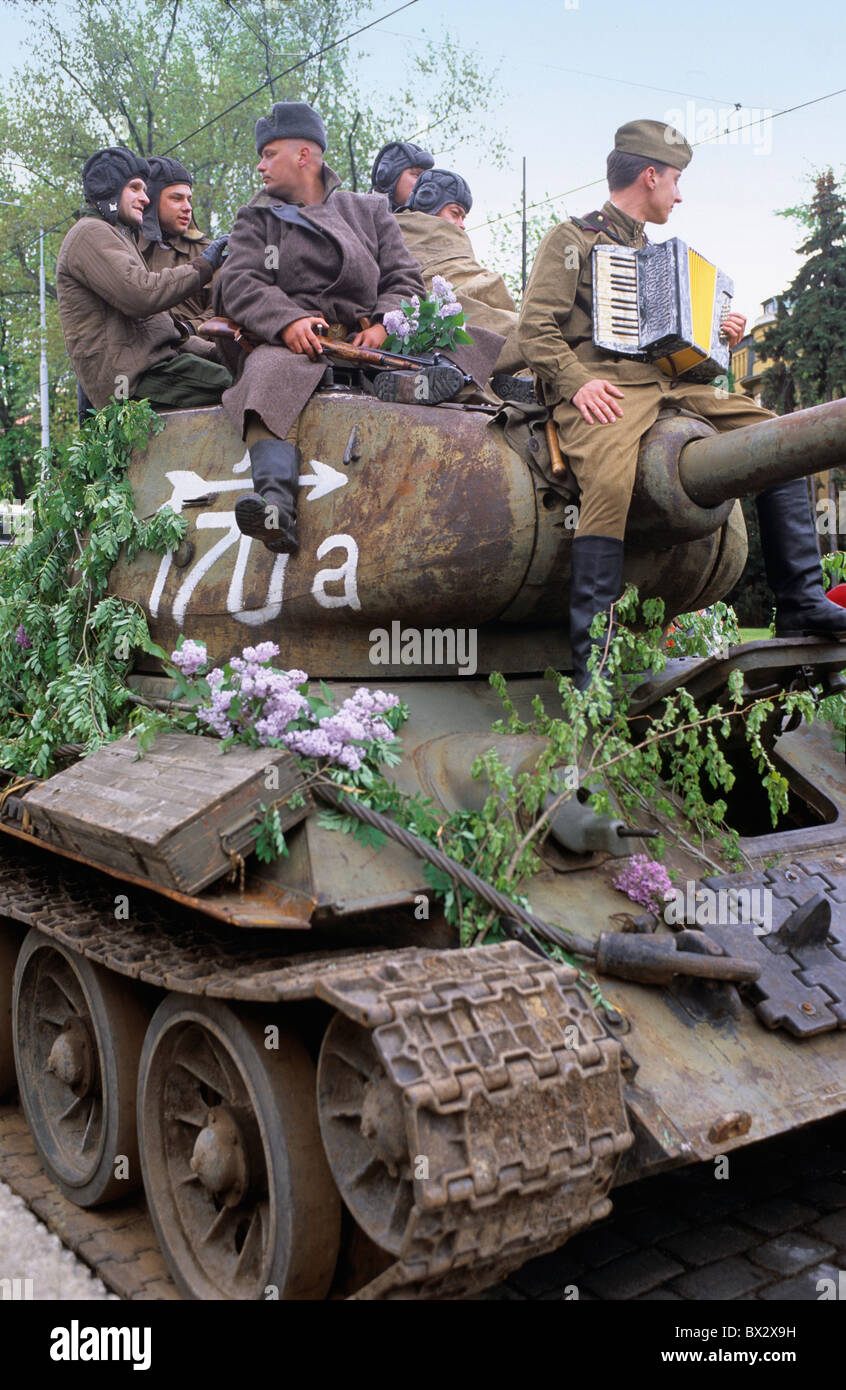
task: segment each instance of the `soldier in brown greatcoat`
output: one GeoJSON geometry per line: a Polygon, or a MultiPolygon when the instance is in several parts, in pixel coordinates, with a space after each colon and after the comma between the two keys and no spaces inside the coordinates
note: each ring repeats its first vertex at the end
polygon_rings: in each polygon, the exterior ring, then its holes
{"type": "MultiPolygon", "coordinates": [[[[144,211],[138,248],[150,270],[155,271],[191,264],[210,244],[210,238],[201,232],[194,219],[193,208],[193,177],[179,161],[170,157],[153,155],[147,159],[149,171],[146,183],[146,192],[150,201],[144,211]]],[[[201,324],[211,316],[213,280],[178,303],[170,311],[176,319],[185,324],[189,332],[196,334],[201,324]]]]}
{"type": "MultiPolygon", "coordinates": [[[[320,116],[304,102],[275,103],[271,117],[260,119],[255,129],[259,168],[266,189],[239,211],[215,295],[216,310],[234,319],[262,344],[248,355],[238,382],[222,399],[229,418],[249,448],[255,492],[236,500],[235,519],[243,533],[261,539],[267,547],[286,554],[297,550],[295,520],[299,459],[297,445],[297,418],[324,374],[322,346],[314,328],[367,347],[380,347],[386,336],[382,316],[425,290],[418,265],[409,254],[384,197],[343,192],[337,175],[322,162],[327,138],[320,116]]],[[[484,382],[502,344],[498,336],[481,333],[482,341],[455,354],[461,370],[448,363],[423,369],[429,404],[454,397],[463,385],[462,371],[484,382]]],[[[373,381],[376,394],[387,400],[401,399],[399,382],[409,373],[381,372],[373,381]]]]}
{"type": "Polygon", "coordinates": [[[155,407],[200,406],[217,403],[231,378],[209,343],[189,335],[167,311],[210,281],[223,253],[223,240],[211,243],[193,263],[152,273],[138,251],[137,238],[148,199],[145,189],[148,164],[125,147],[113,147],[94,153],[83,168],[83,189],[89,207],[65,237],[56,262],[56,288],[63,335],[80,387],[97,410],[113,398],[148,398],[155,407]]]}
{"type": "MultiPolygon", "coordinates": [[[[622,581],[623,541],[641,440],[665,403],[693,411],[722,431],[744,426],[772,417],[747,396],[666,376],[656,364],[621,357],[594,346],[592,317],[593,289],[591,254],[594,245],[614,242],[638,249],[645,245],[644,223],[666,223],[675,204],[681,201],[677,183],[693,152],[680,132],[657,121],[639,120],[619,128],[608,164],[609,199],[601,210],[560,224],[545,235],[534,263],[520,315],[519,344],[535,375],[538,397],[553,409],[559,441],[581,489],[579,522],[573,543],[569,620],[575,679],[580,688],[587,686],[591,620],[619,597],[622,581]]],[[[776,636],[846,637],[846,612],[825,598],[817,540],[804,479],[771,487],[756,499],[767,576],[776,598],[776,636]]],[[[731,347],[744,336],[745,318],[731,313],[723,323],[731,347]]]]}
{"type": "Polygon", "coordinates": [[[477,327],[501,334],[506,340],[493,369],[492,384],[498,395],[521,400],[534,400],[531,378],[517,378],[517,374],[526,370],[517,339],[518,312],[503,278],[478,263],[469,237],[465,229],[465,219],[472,206],[472,193],[463,177],[451,171],[433,168],[423,172],[417,180],[407,201],[396,213],[406,246],[420,264],[427,289],[431,289],[434,276],[441,276],[452,285],[464,312],[471,335],[477,327]]]}

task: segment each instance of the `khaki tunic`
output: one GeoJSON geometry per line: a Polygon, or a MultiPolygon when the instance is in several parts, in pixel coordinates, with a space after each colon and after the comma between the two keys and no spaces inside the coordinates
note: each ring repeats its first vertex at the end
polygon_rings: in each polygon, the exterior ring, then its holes
{"type": "MultiPolygon", "coordinates": [[[[655,365],[624,358],[596,347],[593,342],[591,252],[595,244],[615,244],[615,237],[582,229],[564,221],[545,235],[534,263],[520,315],[518,340],[525,359],[535,374],[538,397],[553,409],[560,445],[580,486],[581,494],[577,535],[599,535],[623,539],[641,440],[664,406],[694,411],[721,432],[758,422],[772,415],[743,394],[730,394],[713,384],[695,384],[669,378],[655,365]],[[611,423],[586,423],[571,399],[582,386],[597,377],[612,382],[623,391],[622,416],[611,423]]],[[[642,225],[607,201],[601,212],[618,239],[639,250],[647,242],[642,225]]]]}
{"type": "Polygon", "coordinates": [[[152,367],[167,361],[183,350],[208,358],[213,353],[212,344],[184,334],[168,310],[209,282],[213,271],[207,259],[152,273],[144,262],[131,229],[121,224],[112,226],[96,213],[84,215],[65,236],[56,263],[56,289],[63,335],[78,380],[95,409],[104,406],[119,388],[127,397],[132,396],[139,378],[152,367]]]}
{"type": "MultiPolygon", "coordinates": [[[[325,195],[321,203],[300,209],[264,191],[239,210],[215,292],[215,310],[229,316],[263,342],[247,357],[238,383],[222,397],[224,408],[242,438],[250,411],[256,413],[275,436],[285,437],[323,376],[324,363],[290,351],[280,341],[281,332],[291,323],[307,315],[322,315],[328,323],[345,325],[349,337],[357,334],[362,316],[374,322],[412,296],[426,292],[417,263],[406,249],[397,222],[382,194],[364,195],[340,190],[338,176],[324,164],[325,195]]],[[[485,381],[502,345],[497,335],[480,333],[481,342],[448,355],[477,380],[485,381]]]]}
{"type": "Polygon", "coordinates": [[[501,334],[506,340],[493,369],[497,373],[515,374],[526,368],[517,341],[518,311],[501,275],[478,265],[469,236],[461,228],[445,219],[424,212],[402,209],[396,215],[406,246],[420,264],[426,288],[430,291],[434,275],[440,275],[452,284],[466,316],[470,336],[478,328],[501,334]]]}
{"type": "MultiPolygon", "coordinates": [[[[165,238],[164,244],[149,240],[143,235],[139,237],[139,249],[149,269],[155,272],[169,268],[190,265],[210,243],[209,237],[189,227],[185,235],[178,234],[165,238]]],[[[212,315],[212,296],[214,282],[219,270],[212,281],[184,299],[171,310],[174,318],[184,322],[191,333],[196,334],[201,324],[212,315]]]]}

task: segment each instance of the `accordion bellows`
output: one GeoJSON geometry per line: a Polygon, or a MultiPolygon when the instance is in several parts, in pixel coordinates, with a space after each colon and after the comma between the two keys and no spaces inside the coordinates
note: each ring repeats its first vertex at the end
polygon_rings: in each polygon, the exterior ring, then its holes
{"type": "Polygon", "coordinates": [[[734,281],[676,237],[663,243],[650,245],[639,250],[617,245],[596,245],[593,250],[593,322],[595,346],[622,356],[655,363],[667,376],[682,376],[689,381],[706,382],[728,371],[730,350],[722,334],[722,321],[730,309],[734,281]]]}

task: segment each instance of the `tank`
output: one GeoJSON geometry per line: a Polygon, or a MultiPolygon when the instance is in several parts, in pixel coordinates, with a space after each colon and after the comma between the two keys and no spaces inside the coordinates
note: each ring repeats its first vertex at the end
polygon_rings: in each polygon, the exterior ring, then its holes
{"type": "MultiPolygon", "coordinates": [[[[103,848],[54,835],[26,809],[34,787],[8,785],[0,813],[0,1091],[16,1087],[43,1168],[63,1196],[91,1214],[142,1187],[161,1251],[180,1294],[193,1299],[450,1298],[471,1295],[608,1214],[615,1187],[666,1168],[708,1159],[843,1110],[846,1099],[846,770],[832,739],[817,726],[782,729],[776,718],[769,737],[791,793],[786,825],[775,832],[750,797],[738,805],[746,870],[708,875],[679,849],[666,860],[688,883],[694,919],[681,929],[634,914],[611,882],[619,857],[647,849],[652,807],[635,828],[571,800],[553,814],[540,872],[525,885],[534,937],[502,909],[510,939],[463,950],[438,909],[413,838],[375,849],[322,826],[307,804],[287,832],[290,856],[266,866],[248,858],[241,883],[189,890],[154,882],[140,860],[115,868],[114,808],[128,788],[126,765],[106,774],[87,808],[103,848]],[[703,891],[766,894],[772,917],[767,936],[695,916],[703,891]],[[602,982],[602,1005],[581,987],[578,972],[542,950],[555,937],[578,943],[602,982]]],[[[576,488],[550,465],[541,417],[462,406],[387,406],[347,384],[327,384],[302,415],[300,552],[276,557],[237,532],[232,502],[250,474],[248,456],[220,409],[174,411],[129,472],[139,516],[169,503],[189,520],[178,551],[115,564],[111,591],[145,607],[155,642],[170,651],[182,633],[204,642],[216,663],[263,639],[280,644],[279,664],[325,680],[336,696],[389,683],[410,706],[396,782],[448,811],[481,805],[488,789],[469,774],[475,755],[494,745],[513,771],[532,766],[540,747],[530,736],[490,733],[502,708],[486,677],[502,671],[518,709],[554,691],[542,672],[568,669],[567,598],[576,488]]],[[[739,496],[842,462],[846,403],[842,401],[719,437],[704,421],[668,412],[644,440],[627,540],[625,576],[673,615],[707,606],[734,587],[747,557],[739,496]]],[[[639,686],[632,711],[642,719],[681,682],[699,703],[719,700],[735,667],[751,692],[802,684],[842,689],[843,645],[809,640],[748,642],[724,655],[680,662],[639,686]]],[[[135,694],[155,702],[171,690],[151,659],[130,677],[135,694]]],[[[99,1246],[108,1253],[118,1233],[104,1223],[99,1246]]],[[[161,782],[162,797],[176,796],[177,772],[161,782]]]]}

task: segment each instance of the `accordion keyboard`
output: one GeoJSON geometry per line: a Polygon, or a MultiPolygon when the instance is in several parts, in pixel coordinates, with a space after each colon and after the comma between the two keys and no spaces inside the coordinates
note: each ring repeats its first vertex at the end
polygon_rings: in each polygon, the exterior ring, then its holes
{"type": "Polygon", "coordinates": [[[627,247],[600,245],[594,248],[594,305],[595,339],[612,344],[622,352],[638,351],[640,344],[636,250],[627,247]]]}

